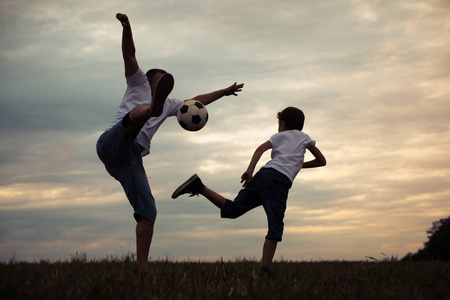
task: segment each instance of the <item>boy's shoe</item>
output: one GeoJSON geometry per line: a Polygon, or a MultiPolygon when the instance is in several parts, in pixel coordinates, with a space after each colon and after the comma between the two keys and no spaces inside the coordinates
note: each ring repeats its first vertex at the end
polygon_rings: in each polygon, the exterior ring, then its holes
{"type": "Polygon", "coordinates": [[[276,274],[277,276],[276,272],[270,271],[268,271],[268,279],[271,280],[275,280],[276,278],[276,274]]]}
{"type": "Polygon", "coordinates": [[[152,95],[152,100],[150,105],[150,109],[151,117],[159,117],[162,113],[165,101],[169,95],[173,88],[174,84],[174,78],[170,73],[166,73],[161,76],[156,85],[155,90],[152,95]]]}
{"type": "Polygon", "coordinates": [[[187,181],[182,184],[173,192],[172,197],[174,199],[183,194],[189,193],[191,197],[192,196],[197,195],[203,192],[203,191],[206,187],[205,186],[200,179],[197,174],[192,175],[187,181]]]}
{"type": "Polygon", "coordinates": [[[276,279],[276,272],[270,271],[270,269],[260,266],[260,273],[262,274],[267,273],[267,277],[269,280],[273,280],[276,279]]]}

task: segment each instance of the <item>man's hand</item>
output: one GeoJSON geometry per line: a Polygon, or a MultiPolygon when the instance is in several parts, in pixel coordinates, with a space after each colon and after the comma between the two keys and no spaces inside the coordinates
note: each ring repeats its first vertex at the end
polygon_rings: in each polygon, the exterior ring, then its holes
{"type": "Polygon", "coordinates": [[[121,23],[123,27],[130,27],[130,25],[129,20],[126,14],[118,13],[117,12],[116,17],[121,23]]]}
{"type": "Polygon", "coordinates": [[[125,76],[130,77],[135,74],[139,67],[136,59],[135,52],[136,52],[133,39],[130,22],[126,14],[118,13],[117,12],[116,17],[121,23],[123,27],[122,32],[122,53],[124,61],[125,69],[125,76]]]}
{"type": "Polygon", "coordinates": [[[204,105],[207,105],[225,96],[233,95],[236,96],[238,92],[242,91],[244,84],[240,84],[234,83],[234,84],[226,88],[222,89],[206,94],[199,95],[193,98],[190,98],[199,101],[204,105]]]}
{"type": "Polygon", "coordinates": [[[224,96],[228,96],[231,95],[237,96],[237,93],[242,91],[242,89],[244,85],[243,83],[241,84],[237,84],[235,81],[235,83],[224,90],[224,96]]]}

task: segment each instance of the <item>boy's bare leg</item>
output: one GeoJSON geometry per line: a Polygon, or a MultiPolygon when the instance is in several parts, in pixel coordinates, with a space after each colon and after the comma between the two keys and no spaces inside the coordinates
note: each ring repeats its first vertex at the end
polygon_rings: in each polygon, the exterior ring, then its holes
{"type": "Polygon", "coordinates": [[[148,272],[148,256],[153,234],[154,226],[153,222],[148,219],[141,217],[137,223],[136,228],[136,237],[137,259],[137,270],[140,272],[148,272]]]}
{"type": "Polygon", "coordinates": [[[264,243],[263,250],[262,259],[261,263],[262,267],[270,269],[273,258],[276,250],[277,244],[278,242],[274,240],[266,239],[264,243]]]}
{"type": "Polygon", "coordinates": [[[217,193],[206,187],[201,194],[209,200],[216,206],[220,209],[223,209],[224,205],[225,207],[226,200],[224,197],[217,193]]]}

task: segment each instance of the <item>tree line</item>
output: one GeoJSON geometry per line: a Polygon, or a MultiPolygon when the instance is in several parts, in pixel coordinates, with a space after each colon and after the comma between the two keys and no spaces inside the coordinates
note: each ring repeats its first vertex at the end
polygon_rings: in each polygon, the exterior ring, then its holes
{"type": "Polygon", "coordinates": [[[401,261],[420,261],[433,260],[450,261],[450,216],[445,219],[441,219],[432,223],[432,227],[425,232],[428,234],[428,241],[425,242],[423,249],[419,249],[417,253],[408,253],[401,261]]]}

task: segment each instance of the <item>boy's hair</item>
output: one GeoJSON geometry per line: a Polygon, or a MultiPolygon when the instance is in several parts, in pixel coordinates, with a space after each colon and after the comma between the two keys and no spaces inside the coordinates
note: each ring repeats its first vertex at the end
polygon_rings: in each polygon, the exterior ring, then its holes
{"type": "Polygon", "coordinates": [[[290,130],[297,130],[301,131],[303,129],[305,117],[303,112],[299,109],[294,107],[288,107],[283,110],[279,112],[278,112],[277,116],[279,120],[284,122],[287,129],[290,130]]]}
{"type": "Polygon", "coordinates": [[[149,83],[151,83],[153,81],[156,74],[161,73],[163,74],[168,73],[164,70],[155,68],[153,69],[151,69],[147,71],[146,75],[148,79],[149,83]]]}

